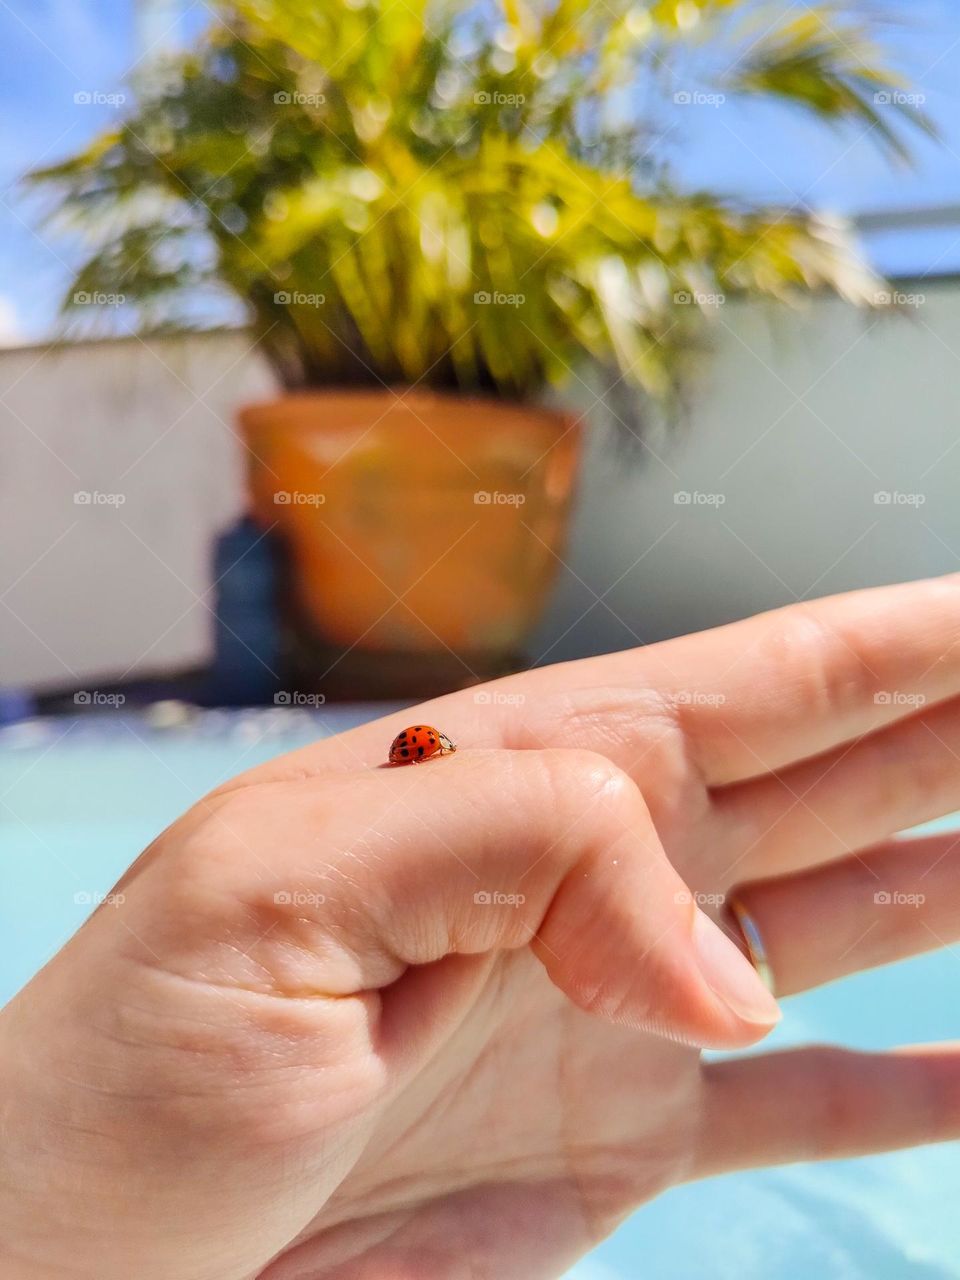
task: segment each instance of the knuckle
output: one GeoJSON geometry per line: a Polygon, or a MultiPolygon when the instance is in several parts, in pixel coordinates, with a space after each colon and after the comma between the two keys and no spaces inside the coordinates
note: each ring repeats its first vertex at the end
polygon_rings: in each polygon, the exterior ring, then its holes
{"type": "Polygon", "coordinates": [[[827,625],[812,611],[796,607],[777,619],[763,644],[786,670],[795,669],[797,673],[797,693],[806,709],[820,710],[824,715],[843,713],[872,697],[880,688],[881,680],[873,670],[861,643],[855,638],[827,625]]]}
{"type": "Polygon", "coordinates": [[[643,804],[639,789],[628,773],[603,754],[585,749],[564,749],[544,753],[551,804],[555,813],[578,814],[589,809],[594,816],[618,825],[629,825],[635,822],[638,810],[643,804]]]}
{"type": "Polygon", "coordinates": [[[629,775],[611,759],[599,752],[587,749],[574,748],[549,752],[551,769],[564,786],[586,797],[592,796],[609,798],[611,802],[619,802],[636,792],[636,787],[629,775]]]}

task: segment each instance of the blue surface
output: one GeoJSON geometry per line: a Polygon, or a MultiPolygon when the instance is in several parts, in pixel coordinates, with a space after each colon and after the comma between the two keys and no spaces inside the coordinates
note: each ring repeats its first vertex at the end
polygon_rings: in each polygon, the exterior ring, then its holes
{"type": "MultiPolygon", "coordinates": [[[[243,713],[203,712],[187,728],[155,729],[140,717],[120,715],[26,723],[0,731],[0,822],[4,830],[0,868],[0,1002],[8,998],[60,947],[143,847],[166,825],[205,791],[253,764],[369,717],[369,708],[311,713],[280,710],[243,713]]],[[[718,1179],[672,1192],[641,1211],[570,1274],[570,1280],[835,1280],[960,1280],[960,1217],[954,1208],[960,1189],[960,1145],[950,1144],[865,1160],[806,1165],[718,1179]]],[[[857,977],[787,1001],[785,1021],[768,1043],[773,1047],[824,1039],[866,1049],[955,1036],[960,952],[948,950],[857,977]]]]}

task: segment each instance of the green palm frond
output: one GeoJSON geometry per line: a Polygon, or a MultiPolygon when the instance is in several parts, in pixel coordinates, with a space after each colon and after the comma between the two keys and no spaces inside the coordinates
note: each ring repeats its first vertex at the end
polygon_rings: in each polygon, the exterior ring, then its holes
{"type": "MultiPolygon", "coordinates": [[[[740,208],[716,195],[680,195],[646,156],[655,142],[631,103],[688,42],[701,49],[715,38],[737,49],[737,22],[770,10],[739,0],[664,0],[585,7],[577,0],[503,0],[474,7],[417,0],[220,0],[219,20],[119,126],[67,161],[32,173],[28,182],[48,198],[55,228],[72,240],[80,263],[64,304],[70,310],[77,294],[123,296],[122,308],[83,311],[83,319],[150,329],[214,322],[218,289],[240,300],[285,384],[299,386],[331,381],[416,382],[527,397],[566,377],[587,355],[612,367],[625,384],[662,398],[671,396],[711,298],[740,293],[789,299],[813,288],[832,288],[853,301],[868,302],[877,284],[857,263],[840,229],[793,211],[740,208]]],[[[856,27],[823,11],[775,21],[746,47],[724,89],[779,99],[833,123],[863,124],[890,147],[903,147],[895,122],[924,124],[856,27]]]]}
{"type": "Polygon", "coordinates": [[[861,22],[850,22],[827,8],[804,9],[799,16],[780,19],[754,44],[728,83],[734,92],[756,93],[807,109],[824,121],[861,121],[877,142],[904,160],[910,155],[897,127],[909,122],[934,137],[935,131],[904,84],[884,67],[878,49],[861,22]]]}

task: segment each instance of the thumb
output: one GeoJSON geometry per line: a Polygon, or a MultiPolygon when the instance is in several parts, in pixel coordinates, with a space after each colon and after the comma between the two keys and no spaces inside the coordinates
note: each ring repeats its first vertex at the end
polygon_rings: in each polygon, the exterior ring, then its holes
{"type": "MultiPolygon", "coordinates": [[[[631,778],[600,754],[563,750],[463,751],[416,768],[369,770],[327,782],[297,782],[296,826],[307,833],[323,830],[326,861],[318,866],[314,845],[288,834],[281,843],[289,885],[312,886],[324,937],[338,939],[334,950],[324,943],[323,990],[340,996],[393,985],[412,966],[431,965],[445,957],[530,947],[556,985],[580,1007],[608,1019],[703,1047],[739,1047],[758,1040],[780,1019],[777,1004],[739,950],[699,908],[664,853],[642,795],[631,778]]],[[[302,921],[303,901],[293,909],[302,921]]]]}

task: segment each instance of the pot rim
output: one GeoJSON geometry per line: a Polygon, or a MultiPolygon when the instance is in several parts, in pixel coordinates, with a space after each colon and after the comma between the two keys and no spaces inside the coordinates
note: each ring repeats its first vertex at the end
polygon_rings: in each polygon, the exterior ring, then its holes
{"type": "Polygon", "coordinates": [[[265,425],[283,415],[284,408],[288,407],[295,412],[313,404],[327,404],[337,401],[359,404],[366,400],[381,407],[391,398],[408,403],[413,408],[429,409],[434,406],[448,408],[454,405],[479,410],[493,414],[505,412],[515,415],[525,415],[544,423],[562,423],[565,431],[580,426],[581,415],[567,407],[470,393],[449,392],[400,384],[371,388],[351,386],[347,384],[280,392],[271,398],[241,404],[236,411],[237,418],[244,428],[265,425]]]}

